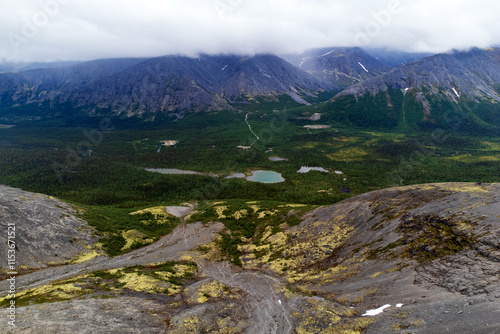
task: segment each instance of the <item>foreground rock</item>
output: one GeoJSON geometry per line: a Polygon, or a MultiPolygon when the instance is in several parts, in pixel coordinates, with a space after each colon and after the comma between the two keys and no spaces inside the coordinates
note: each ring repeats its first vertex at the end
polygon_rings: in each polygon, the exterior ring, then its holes
{"type": "MultiPolygon", "coordinates": [[[[35,269],[45,268],[49,265],[56,265],[71,262],[80,262],[102,254],[103,253],[93,249],[97,239],[93,236],[94,230],[84,221],[76,217],[76,211],[68,204],[49,196],[22,191],[22,190],[0,185],[0,237],[0,255],[7,257],[8,237],[7,231],[14,232],[12,240],[16,247],[16,269],[23,272],[35,269]]],[[[0,261],[0,275],[5,274],[8,270],[6,261],[0,261]]]]}
{"type": "Polygon", "coordinates": [[[497,319],[500,309],[500,184],[449,183],[424,185],[387,189],[362,195],[331,206],[321,207],[306,214],[299,225],[292,227],[282,226],[279,231],[266,230],[257,244],[250,239],[240,248],[242,268],[222,262],[216,240],[222,224],[196,224],[182,225],[157,243],[122,256],[88,263],[85,267],[69,266],[72,272],[58,273],[62,268],[50,268],[20,277],[20,281],[28,290],[19,295],[18,328],[11,333],[68,332],[85,327],[91,316],[97,318],[90,327],[79,332],[160,333],[370,333],[498,333],[500,329],[497,319]]]}

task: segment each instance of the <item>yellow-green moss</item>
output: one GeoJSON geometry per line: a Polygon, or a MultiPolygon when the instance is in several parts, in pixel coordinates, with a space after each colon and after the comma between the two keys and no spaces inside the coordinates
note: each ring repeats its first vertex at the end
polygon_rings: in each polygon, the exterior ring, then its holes
{"type": "Polygon", "coordinates": [[[371,323],[373,319],[361,318],[355,318],[355,314],[354,310],[339,305],[335,305],[326,301],[314,299],[309,299],[301,313],[297,312],[293,314],[297,319],[298,324],[295,330],[298,334],[329,333],[348,334],[346,333],[358,334],[362,333],[371,323]]]}
{"type": "Polygon", "coordinates": [[[126,243],[122,248],[121,250],[124,251],[130,249],[134,242],[147,243],[151,243],[155,240],[153,239],[146,239],[142,238],[147,235],[139,231],[134,229],[135,230],[123,231],[122,234],[123,238],[125,239],[126,243]]]}
{"type": "Polygon", "coordinates": [[[207,302],[211,298],[219,298],[224,296],[228,294],[226,290],[226,286],[221,283],[217,281],[211,281],[203,284],[196,289],[196,292],[190,300],[190,302],[198,303],[199,304],[207,302]]]}
{"type": "MultiPolygon", "coordinates": [[[[131,215],[147,214],[148,213],[152,215],[156,223],[161,224],[166,224],[170,222],[169,218],[173,217],[172,216],[166,212],[165,207],[163,206],[156,206],[158,207],[154,207],[145,209],[130,213],[130,215],[131,215]]],[[[141,222],[146,225],[150,223],[149,221],[145,220],[141,222]]]]}
{"type": "Polygon", "coordinates": [[[80,255],[69,261],[68,264],[76,264],[86,262],[91,260],[99,256],[103,256],[104,255],[96,250],[92,250],[91,252],[87,252],[80,255]]]}
{"type": "Polygon", "coordinates": [[[216,210],[217,215],[219,219],[224,219],[228,217],[225,214],[224,216],[224,211],[225,211],[229,208],[226,206],[217,206],[213,208],[216,210]]]}

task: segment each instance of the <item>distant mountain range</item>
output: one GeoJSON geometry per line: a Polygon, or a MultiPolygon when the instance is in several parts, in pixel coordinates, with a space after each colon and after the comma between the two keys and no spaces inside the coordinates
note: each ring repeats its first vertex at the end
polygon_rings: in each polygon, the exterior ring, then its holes
{"type": "Polygon", "coordinates": [[[360,82],[380,75],[392,69],[391,66],[386,65],[359,48],[345,48],[326,48],[310,50],[298,55],[289,55],[283,57],[293,64],[303,70],[318,78],[338,85],[344,89],[352,85],[360,82]]]}
{"type": "Polygon", "coordinates": [[[468,51],[454,51],[428,57],[399,67],[378,76],[351,86],[335,96],[324,108],[334,119],[345,121],[364,126],[368,125],[414,127],[450,126],[450,113],[460,114],[461,122],[465,126],[486,129],[500,126],[500,117],[498,105],[500,101],[500,48],[475,49],[468,51]]]}
{"type": "Polygon", "coordinates": [[[191,111],[233,109],[243,103],[248,104],[259,100],[268,101],[276,101],[285,96],[297,103],[308,104],[308,100],[315,100],[320,93],[327,91],[341,91],[341,86],[316,78],[274,55],[259,55],[251,57],[202,55],[197,58],[170,56],[148,59],[116,59],[98,60],[66,67],[37,69],[4,73],[0,74],[0,104],[4,114],[16,114],[16,109],[30,112],[37,108],[45,110],[64,105],[81,110],[91,115],[101,113],[124,116],[134,116],[162,112],[182,114],[191,111]]]}
{"type": "Polygon", "coordinates": [[[364,51],[384,64],[395,68],[430,56],[435,55],[431,53],[406,52],[398,50],[391,49],[385,48],[372,48],[370,49],[365,49],[364,51]]]}
{"type": "Polygon", "coordinates": [[[0,73],[0,119],[7,121],[35,115],[41,117],[56,116],[71,112],[86,115],[99,115],[153,119],[159,114],[182,116],[188,112],[240,109],[247,105],[271,102],[295,105],[316,103],[333,98],[320,107],[328,115],[327,119],[365,126],[410,128],[435,126],[443,123],[444,112],[465,106],[472,116],[468,121],[486,128],[500,125],[496,106],[500,100],[500,48],[454,51],[437,55],[415,54],[380,49],[370,50],[334,47],[310,50],[300,54],[282,56],[268,55],[243,56],[227,55],[212,56],[204,55],[194,58],[179,56],[168,56],[149,59],[107,59],[80,63],[26,64],[20,69],[4,64],[3,69],[10,66],[11,70],[0,73]]]}

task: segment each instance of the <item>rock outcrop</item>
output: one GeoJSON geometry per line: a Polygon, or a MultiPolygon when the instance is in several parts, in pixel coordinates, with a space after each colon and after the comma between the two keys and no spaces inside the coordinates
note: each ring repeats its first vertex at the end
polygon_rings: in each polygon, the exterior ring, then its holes
{"type": "Polygon", "coordinates": [[[102,254],[100,251],[93,249],[97,240],[94,236],[94,231],[86,222],[76,216],[77,212],[68,204],[52,197],[40,194],[32,193],[6,186],[0,186],[0,224],[2,232],[0,236],[0,254],[5,256],[0,265],[0,273],[4,274],[9,271],[7,260],[8,231],[16,233],[11,239],[15,248],[15,267],[20,273],[36,269],[45,268],[50,265],[59,265],[74,262],[83,261],[102,254]]]}
{"type": "MultiPolygon", "coordinates": [[[[320,207],[305,214],[300,224],[292,227],[282,224],[279,230],[268,228],[256,244],[249,238],[240,248],[241,268],[222,261],[216,240],[222,224],[197,224],[182,225],[157,243],[121,256],[89,265],[83,274],[74,264],[72,275],[56,276],[51,268],[45,269],[44,283],[37,287],[38,273],[21,276],[30,288],[18,295],[19,331],[27,333],[49,332],[56,329],[81,328],[89,319],[82,311],[97,318],[85,333],[100,331],[127,333],[199,333],[214,332],[237,333],[470,333],[497,333],[500,329],[497,319],[500,309],[500,184],[444,183],[391,188],[364,194],[330,206],[320,207]],[[51,302],[52,314],[38,303],[51,302]]],[[[252,204],[258,211],[257,201],[252,204]]]]}

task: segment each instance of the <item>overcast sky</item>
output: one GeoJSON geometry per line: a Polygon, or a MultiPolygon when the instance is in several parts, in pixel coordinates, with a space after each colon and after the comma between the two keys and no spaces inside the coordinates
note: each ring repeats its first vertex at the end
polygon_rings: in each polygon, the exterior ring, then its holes
{"type": "Polygon", "coordinates": [[[115,57],[149,57],[169,54],[226,53],[252,54],[269,52],[274,53],[288,53],[316,47],[340,46],[389,47],[408,51],[439,52],[454,48],[461,49],[473,46],[484,47],[500,44],[500,2],[496,0],[19,0],[15,1],[3,0],[0,15],[0,61],[31,61],[84,60],[115,57]]]}

